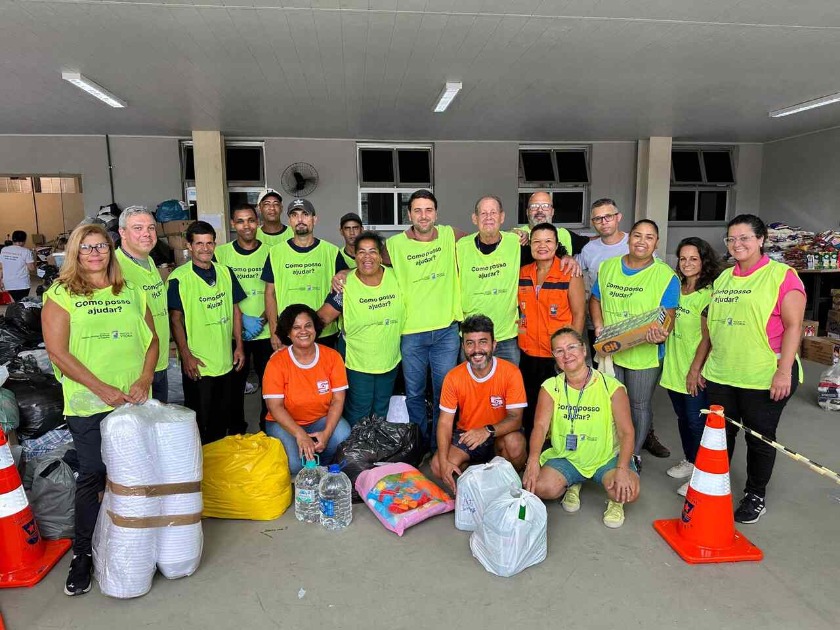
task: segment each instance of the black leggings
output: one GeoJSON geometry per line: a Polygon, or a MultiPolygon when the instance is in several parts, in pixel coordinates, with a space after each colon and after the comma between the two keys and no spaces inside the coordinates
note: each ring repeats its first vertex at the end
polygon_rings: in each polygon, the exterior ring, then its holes
{"type": "MultiPolygon", "coordinates": [[[[745,426],[775,441],[777,429],[783,409],[798,387],[799,381],[799,366],[795,361],[792,370],[791,391],[789,396],[779,401],[772,401],[769,390],[753,390],[724,385],[708,381],[706,390],[709,403],[723,406],[725,415],[740,422],[745,426]]],[[[747,447],[747,476],[745,491],[764,498],[773,471],[776,455],[775,449],[757,438],[745,433],[745,440],[747,447]]],[[[728,452],[731,461],[739,428],[727,421],[726,428],[728,452]]]]}
{"type": "Polygon", "coordinates": [[[100,507],[99,494],[105,490],[106,470],[101,455],[101,440],[100,423],[110,412],[105,412],[86,417],[64,416],[72,436],[79,463],[79,474],[76,480],[75,505],[75,536],[73,549],[74,555],[91,554],[91,542],[100,507]]]}

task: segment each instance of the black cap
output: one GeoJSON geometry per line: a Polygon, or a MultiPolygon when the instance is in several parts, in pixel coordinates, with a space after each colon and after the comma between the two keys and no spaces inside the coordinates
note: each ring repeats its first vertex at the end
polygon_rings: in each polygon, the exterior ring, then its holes
{"type": "Polygon", "coordinates": [[[306,199],[300,198],[296,198],[290,202],[287,208],[287,214],[290,215],[293,211],[298,210],[302,210],[307,213],[313,216],[316,214],[315,209],[311,202],[306,199]]]}
{"type": "Polygon", "coordinates": [[[363,222],[360,216],[357,213],[351,212],[342,216],[340,220],[340,228],[343,228],[344,224],[351,221],[354,221],[358,223],[363,226],[363,222]]]}

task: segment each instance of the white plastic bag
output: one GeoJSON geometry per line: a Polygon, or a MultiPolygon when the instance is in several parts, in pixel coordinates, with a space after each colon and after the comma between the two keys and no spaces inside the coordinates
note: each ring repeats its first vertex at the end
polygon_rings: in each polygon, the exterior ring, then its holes
{"type": "Polygon", "coordinates": [[[471,466],[458,478],[455,509],[455,525],[457,529],[465,531],[474,531],[481,520],[487,506],[493,501],[514,489],[521,489],[522,485],[519,476],[511,464],[504,457],[496,456],[490,462],[471,466]]]}
{"type": "Polygon", "coordinates": [[[540,499],[525,489],[505,494],[487,507],[482,520],[470,537],[470,547],[473,554],[487,571],[502,577],[510,577],[531,566],[544,560],[547,554],[547,521],[546,508],[540,499]]]}
{"type": "Polygon", "coordinates": [[[818,386],[818,402],[819,406],[826,410],[833,411],[840,411],[840,362],[822,373],[820,379],[818,386]]]}

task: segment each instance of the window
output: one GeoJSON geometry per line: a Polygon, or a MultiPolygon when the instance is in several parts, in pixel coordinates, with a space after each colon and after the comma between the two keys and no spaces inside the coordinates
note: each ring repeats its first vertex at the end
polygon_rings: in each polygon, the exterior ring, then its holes
{"type": "Polygon", "coordinates": [[[531,194],[539,189],[552,194],[554,209],[554,222],[563,226],[578,227],[585,225],[590,183],[589,170],[589,147],[581,146],[560,146],[556,147],[534,146],[523,146],[519,151],[518,219],[520,223],[527,223],[527,203],[531,194]]]}
{"type": "MultiPolygon", "coordinates": [[[[227,141],[225,145],[225,166],[228,190],[229,208],[244,201],[255,204],[259,195],[265,188],[264,146],[262,142],[227,141]]],[[[192,141],[182,141],[181,146],[182,177],[184,184],[185,198],[192,209],[192,216],[196,216],[195,161],[192,141]]]]}
{"type": "Polygon", "coordinates": [[[432,157],[433,151],[431,145],[400,145],[358,144],[359,213],[365,225],[375,229],[391,229],[409,225],[408,212],[408,200],[413,192],[421,188],[433,191],[433,166],[432,157]]]}
{"type": "Polygon", "coordinates": [[[725,147],[695,147],[679,146],[672,149],[672,168],[669,201],[669,222],[675,223],[694,222],[722,223],[727,220],[733,195],[735,182],[732,149],[725,147]]]}

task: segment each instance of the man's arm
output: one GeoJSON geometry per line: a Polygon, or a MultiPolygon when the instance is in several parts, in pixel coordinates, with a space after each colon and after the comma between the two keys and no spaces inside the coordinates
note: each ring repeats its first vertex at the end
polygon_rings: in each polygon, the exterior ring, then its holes
{"type": "Polygon", "coordinates": [[[264,298],[265,300],[265,316],[269,327],[271,344],[274,350],[282,349],[283,345],[277,336],[277,320],[278,316],[276,299],[275,286],[273,282],[269,283],[266,283],[264,298]]]}
{"type": "Polygon", "coordinates": [[[572,277],[570,280],[568,294],[570,309],[572,313],[572,318],[571,327],[575,330],[583,335],[586,321],[586,301],[584,281],[582,277],[572,277]]]}

